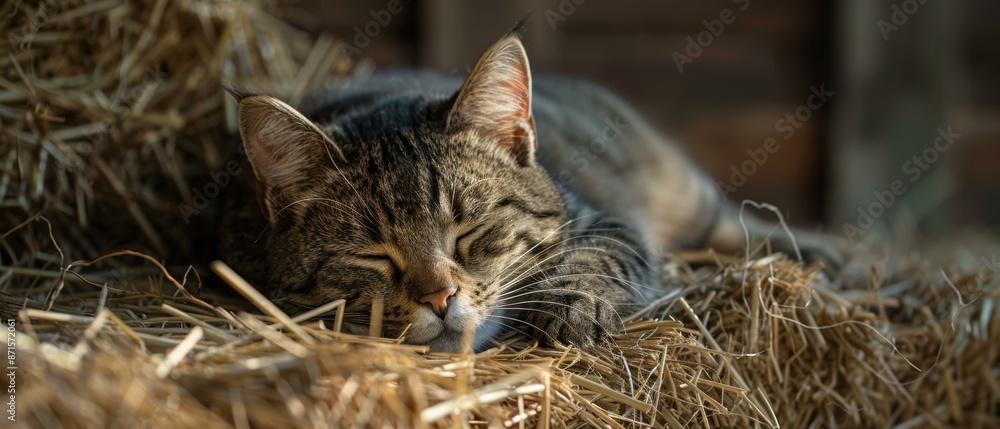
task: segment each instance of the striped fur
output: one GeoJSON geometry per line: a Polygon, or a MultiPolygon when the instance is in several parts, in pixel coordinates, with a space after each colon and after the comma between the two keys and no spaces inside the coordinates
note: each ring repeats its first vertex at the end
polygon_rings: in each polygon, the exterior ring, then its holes
{"type": "Polygon", "coordinates": [[[562,341],[585,347],[621,329],[621,317],[660,293],[654,263],[662,250],[711,244],[730,249],[739,248],[743,236],[734,229],[734,217],[702,173],[673,144],[669,144],[622,101],[594,85],[562,79],[532,81],[526,56],[518,37],[510,34],[487,49],[467,79],[424,72],[387,73],[315,94],[295,110],[269,96],[251,95],[240,98],[241,135],[255,176],[234,189],[227,203],[222,257],[288,310],[299,311],[342,298],[348,301],[347,329],[366,334],[372,301],[384,301],[384,334],[442,351],[460,351],[467,328],[475,328],[474,348],[480,349],[503,332],[527,332],[544,342],[562,341]],[[442,318],[418,297],[454,287],[442,318]]]}

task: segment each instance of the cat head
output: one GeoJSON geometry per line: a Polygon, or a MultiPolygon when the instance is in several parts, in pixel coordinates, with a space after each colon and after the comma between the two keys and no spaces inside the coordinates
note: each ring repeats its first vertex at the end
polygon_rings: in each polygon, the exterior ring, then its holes
{"type": "Polygon", "coordinates": [[[269,224],[265,233],[269,268],[268,283],[257,286],[271,292],[271,298],[288,309],[309,309],[340,298],[348,302],[347,329],[364,334],[373,302],[380,300],[384,308],[384,336],[403,336],[411,344],[429,344],[433,350],[460,351],[465,333],[475,329],[474,347],[480,348],[505,327],[513,325],[514,302],[525,299],[519,286],[529,282],[533,275],[554,264],[564,238],[565,208],[553,181],[535,159],[537,140],[531,112],[531,77],[526,53],[518,37],[511,35],[496,42],[483,54],[459,90],[450,96],[391,99],[370,109],[334,117],[327,123],[314,123],[280,100],[262,95],[241,95],[238,106],[240,131],[269,224]]]}

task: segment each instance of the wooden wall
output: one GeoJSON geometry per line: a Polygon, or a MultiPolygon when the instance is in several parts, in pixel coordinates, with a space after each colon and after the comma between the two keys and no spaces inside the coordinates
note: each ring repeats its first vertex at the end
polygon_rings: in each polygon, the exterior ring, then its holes
{"type": "MultiPolygon", "coordinates": [[[[939,219],[930,226],[974,221],[995,224],[1000,221],[998,174],[1000,120],[1000,33],[995,23],[1000,4],[990,0],[957,0],[955,6],[928,7],[898,32],[898,47],[878,37],[877,19],[892,12],[892,5],[907,0],[820,0],[791,2],[782,0],[644,1],[557,0],[488,2],[452,0],[400,0],[401,10],[357,56],[366,69],[416,66],[452,71],[466,71],[488,44],[531,11],[524,36],[534,72],[581,76],[608,86],[630,101],[660,129],[678,139],[711,175],[737,189],[729,198],[737,201],[747,198],[776,204],[794,222],[811,226],[825,220],[838,230],[882,183],[923,141],[905,132],[907,123],[929,121],[929,115],[963,128],[966,146],[941,163],[945,178],[927,182],[940,190],[914,192],[905,204],[905,211],[939,219]],[[732,11],[731,23],[680,72],[674,53],[684,54],[689,43],[726,9],[732,11]],[[746,151],[761,148],[769,137],[781,146],[739,186],[732,182],[733,169],[753,161],[746,151]],[[868,121],[903,124],[901,133],[872,133],[864,121],[858,122],[858,112],[867,112],[868,121]],[[936,69],[916,65],[948,57],[947,71],[908,79],[904,75],[936,69]],[[800,110],[819,87],[835,93],[817,109],[800,110]],[[810,115],[792,134],[778,122],[797,111],[810,115]],[[860,64],[854,56],[867,47],[892,55],[860,64]],[[920,41],[940,40],[940,33],[950,31],[946,49],[935,56],[931,44],[921,49],[920,41]],[[878,67],[877,80],[860,83],[855,67],[878,67]],[[914,96],[925,109],[922,114],[906,110],[914,96]],[[892,102],[872,100],[874,93],[892,102]]],[[[361,28],[390,4],[390,0],[359,2],[307,0],[280,5],[280,15],[294,25],[317,32],[328,31],[350,43],[361,28]]]]}

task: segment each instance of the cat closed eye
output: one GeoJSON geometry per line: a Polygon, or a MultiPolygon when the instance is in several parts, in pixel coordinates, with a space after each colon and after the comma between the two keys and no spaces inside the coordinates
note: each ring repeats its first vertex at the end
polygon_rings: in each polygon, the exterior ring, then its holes
{"type": "Polygon", "coordinates": [[[479,234],[483,229],[484,225],[479,225],[468,230],[458,235],[455,240],[453,258],[456,262],[460,262],[468,256],[471,245],[480,234],[479,234]]]}
{"type": "Polygon", "coordinates": [[[402,271],[398,264],[389,255],[379,254],[361,254],[355,256],[364,266],[375,269],[384,273],[389,277],[395,277],[402,274],[402,271]]]}

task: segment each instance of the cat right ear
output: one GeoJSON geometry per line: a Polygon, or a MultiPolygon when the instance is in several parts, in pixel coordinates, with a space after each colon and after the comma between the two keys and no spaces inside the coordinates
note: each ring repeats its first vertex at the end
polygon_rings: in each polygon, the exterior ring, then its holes
{"type": "Polygon", "coordinates": [[[459,91],[449,114],[447,122],[449,128],[453,130],[473,129],[482,136],[492,140],[512,155],[521,166],[533,164],[536,145],[535,127],[531,111],[531,75],[526,52],[517,34],[509,34],[491,45],[478,61],[459,91]]]}
{"type": "Polygon", "coordinates": [[[264,191],[267,209],[273,216],[278,205],[288,204],[301,197],[308,179],[315,176],[315,170],[325,162],[341,162],[344,156],[326,134],[292,107],[273,97],[259,94],[250,94],[227,86],[227,91],[237,99],[239,128],[248,159],[252,166],[256,177],[264,191]]]}

